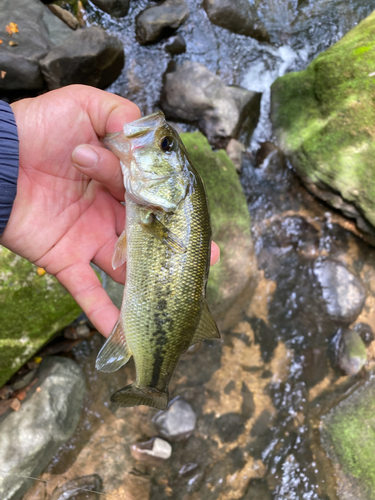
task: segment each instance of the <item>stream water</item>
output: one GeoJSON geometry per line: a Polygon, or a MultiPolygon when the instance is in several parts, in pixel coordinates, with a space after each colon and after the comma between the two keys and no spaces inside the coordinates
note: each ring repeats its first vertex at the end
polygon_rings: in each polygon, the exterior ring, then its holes
{"type": "MultiPolygon", "coordinates": [[[[197,431],[186,441],[173,444],[173,459],[154,469],[132,462],[128,446],[156,435],[150,418],[155,412],[138,408],[115,411],[105,403],[112,392],[134,378],[133,366],[112,376],[96,372],[93,367],[95,356],[101,344],[99,336],[84,342],[74,350],[74,357],[85,369],[89,389],[82,418],[76,434],[59,452],[42,478],[59,484],[75,476],[99,473],[110,498],[205,500],[223,499],[332,500],[337,498],[333,467],[321,447],[318,428],[320,416],[338,402],[349,389],[356,388],[371,376],[372,363],[358,377],[342,377],[331,365],[328,353],[331,339],[341,326],[351,325],[361,333],[375,331],[374,298],[375,250],[360,238],[354,224],[315,199],[303,188],[272,140],[272,129],[268,116],[271,83],[286,72],[304,69],[317,54],[330,46],[375,9],[375,0],[271,0],[258,2],[260,16],[272,39],[268,45],[210,24],[199,0],[187,0],[192,14],[179,31],[186,40],[186,53],[172,57],[177,64],[190,60],[201,62],[228,83],[263,93],[260,119],[246,153],[240,179],[247,198],[252,221],[252,232],[259,273],[258,285],[237,325],[224,332],[223,342],[205,342],[199,352],[181,359],[170,387],[172,394],[181,395],[192,405],[197,416],[197,431]],[[366,304],[356,321],[339,321],[327,312],[327,301],[317,279],[323,258],[348,265],[365,284],[366,304]]],[[[145,115],[157,109],[164,74],[172,58],[163,48],[163,41],[155,45],[141,46],[135,42],[134,18],[149,4],[148,0],[132,1],[129,15],[122,19],[113,19],[89,4],[88,24],[99,23],[123,40],[127,62],[122,74],[109,90],[136,102],[145,115]]],[[[24,500],[37,499],[37,485],[24,500]]],[[[45,498],[53,489],[46,484],[45,498]]],[[[193,127],[180,124],[187,131],[193,127]]]]}

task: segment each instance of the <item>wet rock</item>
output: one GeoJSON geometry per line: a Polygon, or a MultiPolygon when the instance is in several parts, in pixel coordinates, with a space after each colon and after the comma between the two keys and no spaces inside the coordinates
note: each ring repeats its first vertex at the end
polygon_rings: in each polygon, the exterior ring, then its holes
{"type": "Polygon", "coordinates": [[[4,475],[0,475],[0,497],[4,500],[20,498],[30,486],[30,481],[25,477],[30,476],[37,477],[49,462],[59,447],[71,437],[78,423],[85,390],[85,381],[81,368],[70,359],[54,357],[50,357],[43,361],[38,372],[39,381],[37,389],[22,405],[18,412],[9,414],[0,424],[0,461],[4,475]]]}
{"type": "Polygon", "coordinates": [[[123,17],[128,14],[129,8],[130,0],[92,0],[92,3],[105,12],[115,17],[123,17]]]}
{"type": "Polygon", "coordinates": [[[121,41],[116,37],[108,34],[102,28],[92,27],[76,31],[63,43],[49,52],[39,63],[44,77],[50,90],[71,84],[85,84],[100,88],[104,88],[111,84],[120,74],[124,64],[124,50],[121,41]]]}
{"type": "Polygon", "coordinates": [[[22,90],[41,89],[46,86],[38,62],[55,46],[61,43],[72,34],[72,30],[63,22],[59,19],[45,6],[38,0],[2,0],[0,14],[0,39],[4,41],[1,45],[0,60],[0,69],[5,72],[5,77],[0,79],[0,90],[22,90]],[[9,36],[6,32],[6,27],[11,20],[17,23],[19,32],[13,35],[11,40],[19,45],[13,47],[8,45],[9,36]]]}
{"type": "Polygon", "coordinates": [[[263,410],[263,411],[259,416],[255,422],[252,428],[251,432],[251,436],[262,436],[266,435],[269,429],[272,420],[272,416],[268,410],[263,410]]]}
{"type": "Polygon", "coordinates": [[[29,385],[35,377],[37,372],[37,368],[35,368],[22,375],[16,377],[16,379],[11,383],[11,387],[13,391],[16,391],[25,387],[29,385]]]}
{"type": "Polygon", "coordinates": [[[64,329],[64,337],[68,339],[74,340],[87,338],[91,333],[89,326],[86,324],[79,324],[76,326],[70,326],[64,329]]]}
{"type": "Polygon", "coordinates": [[[324,448],[333,464],[337,486],[336,492],[339,498],[352,499],[371,499],[375,490],[374,461],[375,438],[374,427],[375,403],[375,381],[373,377],[364,387],[358,390],[336,406],[326,415],[322,419],[320,427],[324,448]]]}
{"type": "Polygon", "coordinates": [[[374,339],[374,334],[372,329],[371,326],[365,323],[360,322],[360,323],[355,324],[354,329],[360,336],[366,346],[368,346],[374,339]]]}
{"type": "Polygon", "coordinates": [[[141,44],[145,44],[155,42],[169,35],[185,22],[189,16],[189,8],[187,4],[184,0],[165,0],[164,2],[148,8],[139,15],[136,19],[136,35],[137,41],[141,44]]]}
{"type": "Polygon", "coordinates": [[[236,441],[239,436],[244,432],[244,420],[241,414],[233,412],[229,412],[220,416],[220,417],[216,419],[215,424],[219,436],[223,443],[233,442],[236,441]]]}
{"type": "Polygon", "coordinates": [[[42,276],[37,275],[37,269],[34,265],[0,246],[0,315],[1,319],[0,338],[0,387],[58,331],[78,317],[81,311],[78,305],[67,291],[60,285],[56,279],[46,273],[42,276]]]}
{"type": "Polygon", "coordinates": [[[67,24],[69,28],[75,30],[80,27],[80,25],[77,19],[72,13],[65,9],[57,5],[53,4],[48,6],[49,10],[56,16],[66,24],[67,24]]]}
{"type": "Polygon", "coordinates": [[[266,481],[262,479],[252,479],[249,484],[249,486],[246,493],[241,500],[271,500],[271,492],[268,486],[266,481]]]}
{"type": "Polygon", "coordinates": [[[265,27],[259,19],[253,6],[246,0],[204,0],[203,7],[206,11],[209,18],[212,23],[236,33],[252,37],[260,41],[269,41],[269,36],[265,27]]]}
{"type": "Polygon", "coordinates": [[[172,448],[170,444],[166,441],[160,438],[156,437],[146,442],[141,443],[137,443],[131,446],[131,453],[134,459],[147,465],[154,466],[160,465],[170,458],[172,452],[172,448]]]}
{"type": "Polygon", "coordinates": [[[355,218],[361,229],[375,234],[375,203],[374,199],[375,181],[373,157],[375,152],[375,144],[367,130],[367,124],[373,123],[375,119],[372,88],[374,84],[373,72],[375,58],[373,48],[375,44],[372,34],[375,26],[375,13],[372,13],[329,49],[321,54],[303,71],[296,73],[290,73],[276,80],[272,87],[272,96],[271,117],[275,134],[283,150],[306,186],[311,192],[351,218],[355,218]],[[348,107],[348,102],[354,103],[348,107]]]}
{"type": "Polygon", "coordinates": [[[249,295],[254,286],[256,277],[256,266],[253,251],[250,229],[250,218],[245,197],[236,170],[224,151],[213,152],[205,137],[199,133],[184,133],[181,137],[195,166],[203,178],[207,192],[211,215],[211,221],[213,233],[213,240],[220,246],[221,256],[220,262],[210,269],[207,291],[207,295],[210,308],[216,319],[222,319],[228,310],[238,304],[240,299],[247,303],[249,295]]]}
{"type": "Polygon", "coordinates": [[[178,35],[171,37],[164,45],[164,49],[172,55],[177,55],[185,52],[186,50],[186,43],[182,35],[178,33],[178,35]]]}
{"type": "Polygon", "coordinates": [[[347,323],[354,321],[361,311],[365,301],[366,296],[364,287],[361,281],[341,263],[330,259],[316,259],[314,266],[314,274],[320,285],[322,290],[322,295],[325,302],[328,314],[335,320],[347,323]]]}
{"type": "Polygon", "coordinates": [[[74,500],[77,496],[85,494],[87,499],[87,494],[91,492],[90,500],[99,500],[100,496],[99,494],[102,493],[103,487],[103,483],[101,477],[97,474],[91,474],[93,475],[84,476],[68,481],[61,486],[57,487],[49,498],[49,500],[74,500]]]}
{"type": "Polygon", "coordinates": [[[179,475],[182,476],[187,476],[191,474],[192,472],[197,470],[198,466],[198,464],[194,463],[186,463],[188,464],[184,464],[179,471],[179,475]]]}
{"type": "Polygon", "coordinates": [[[260,100],[261,94],[236,87],[226,86],[219,77],[210,72],[204,65],[196,62],[186,61],[182,66],[178,66],[176,71],[165,74],[165,82],[161,97],[161,106],[167,117],[178,121],[197,122],[199,127],[211,143],[220,146],[225,145],[231,137],[237,138],[242,128],[246,128],[246,133],[251,134],[255,127],[259,117],[260,109],[260,100]]]}
{"type": "Polygon", "coordinates": [[[244,145],[240,142],[235,139],[230,139],[226,148],[226,152],[228,156],[234,165],[237,171],[239,172],[241,171],[243,154],[246,149],[244,145]]]}
{"type": "Polygon", "coordinates": [[[335,365],[346,375],[355,375],[360,372],[360,371],[367,362],[367,354],[365,345],[359,334],[353,330],[340,328],[332,340],[332,345],[334,352],[335,365]]]}
{"type": "Polygon", "coordinates": [[[188,439],[194,431],[196,423],[196,415],[190,404],[180,397],[178,397],[171,401],[167,409],[167,410],[157,413],[153,418],[153,422],[161,435],[166,438],[173,441],[183,441],[188,439]]]}

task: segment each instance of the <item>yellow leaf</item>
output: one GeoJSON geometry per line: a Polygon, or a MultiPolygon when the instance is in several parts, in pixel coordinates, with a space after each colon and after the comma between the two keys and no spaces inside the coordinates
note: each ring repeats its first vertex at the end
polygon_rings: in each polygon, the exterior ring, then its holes
{"type": "Polygon", "coordinates": [[[0,44],[3,43],[3,40],[0,39],[0,44]]]}
{"type": "Polygon", "coordinates": [[[18,42],[10,41],[8,42],[10,46],[17,46],[18,44],[18,42]]]}
{"type": "Polygon", "coordinates": [[[39,267],[37,267],[37,273],[39,276],[43,276],[46,272],[43,268],[39,267]]]}
{"type": "Polygon", "coordinates": [[[43,359],[43,358],[36,356],[34,358],[34,362],[38,364],[40,364],[43,359]]]}
{"type": "Polygon", "coordinates": [[[11,22],[12,23],[8,23],[10,24],[6,26],[6,30],[10,37],[11,36],[15,33],[19,33],[18,26],[16,23],[11,22]]]}

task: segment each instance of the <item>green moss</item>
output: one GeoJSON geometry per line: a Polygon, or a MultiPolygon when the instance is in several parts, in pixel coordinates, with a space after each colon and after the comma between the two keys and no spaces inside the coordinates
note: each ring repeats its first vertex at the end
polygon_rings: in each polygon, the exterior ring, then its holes
{"type": "Polygon", "coordinates": [[[221,253],[221,261],[211,269],[208,285],[208,297],[210,304],[213,309],[222,301],[222,294],[228,280],[226,264],[231,258],[235,251],[233,242],[239,232],[248,242],[251,246],[250,218],[245,197],[235,168],[223,149],[214,153],[206,138],[200,132],[180,134],[193,163],[203,178],[207,193],[211,215],[211,221],[213,233],[213,240],[219,245],[221,253]]]}
{"type": "Polygon", "coordinates": [[[328,453],[335,463],[339,464],[345,474],[356,479],[356,481],[364,495],[360,498],[375,499],[375,457],[374,453],[375,445],[375,386],[373,380],[362,390],[358,391],[336,407],[332,412],[323,419],[323,438],[328,453]]]}
{"type": "Polygon", "coordinates": [[[354,204],[370,223],[375,226],[375,166],[373,160],[375,153],[375,105],[375,78],[369,75],[373,73],[375,65],[375,40],[373,35],[375,27],[375,13],[373,13],[336,44],[316,58],[305,71],[289,74],[277,80],[272,87],[272,119],[275,131],[281,145],[291,159],[294,166],[303,178],[323,186],[328,185],[330,189],[341,194],[344,200],[354,204]]]}
{"type": "Polygon", "coordinates": [[[81,310],[73,299],[63,287],[58,283],[56,279],[46,274],[39,276],[36,267],[27,261],[0,246],[0,316],[1,320],[0,337],[0,386],[6,382],[54,333],[68,324],[78,316],[81,310]]]}

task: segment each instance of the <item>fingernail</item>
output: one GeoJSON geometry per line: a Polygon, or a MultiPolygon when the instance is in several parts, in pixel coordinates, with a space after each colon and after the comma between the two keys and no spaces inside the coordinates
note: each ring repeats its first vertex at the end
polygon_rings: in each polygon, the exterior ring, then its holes
{"type": "Polygon", "coordinates": [[[76,147],[72,154],[72,160],[74,164],[80,167],[88,168],[92,168],[97,164],[99,159],[97,153],[89,146],[83,145],[76,147]]]}

